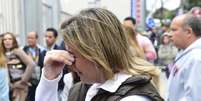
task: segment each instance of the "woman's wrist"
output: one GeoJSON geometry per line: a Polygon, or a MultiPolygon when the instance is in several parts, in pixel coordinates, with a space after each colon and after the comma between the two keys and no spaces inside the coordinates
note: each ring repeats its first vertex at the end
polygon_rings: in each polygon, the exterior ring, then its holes
{"type": "Polygon", "coordinates": [[[57,74],[56,72],[50,69],[52,67],[47,68],[49,67],[44,67],[43,73],[45,78],[49,80],[51,80],[56,79],[59,75],[60,73],[57,74]]]}

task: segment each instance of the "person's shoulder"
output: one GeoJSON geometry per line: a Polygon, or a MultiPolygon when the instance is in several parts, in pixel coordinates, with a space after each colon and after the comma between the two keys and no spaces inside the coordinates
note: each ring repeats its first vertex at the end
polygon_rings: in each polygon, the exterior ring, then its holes
{"type": "Polygon", "coordinates": [[[25,51],[30,47],[28,45],[25,45],[25,46],[21,48],[25,51]]]}
{"type": "Polygon", "coordinates": [[[37,43],[37,47],[41,50],[39,51],[47,51],[45,47],[38,44],[37,43]]]}
{"type": "Polygon", "coordinates": [[[134,99],[138,101],[138,97],[140,97],[139,100],[140,101],[148,101],[150,100],[145,98],[147,97],[155,101],[163,101],[163,100],[159,94],[158,91],[151,82],[151,76],[147,75],[133,75],[133,76],[129,78],[123,83],[122,83],[121,87],[117,90],[117,94],[123,95],[126,97],[121,100],[124,101],[131,101],[131,99],[136,98],[134,99]],[[140,95],[140,96],[136,96],[137,98],[133,97],[136,95],[140,95]]]}
{"type": "Polygon", "coordinates": [[[143,35],[139,34],[137,34],[137,37],[136,37],[139,43],[143,45],[144,47],[149,46],[153,46],[151,40],[147,37],[143,35]]]}
{"type": "Polygon", "coordinates": [[[161,44],[160,43],[159,48],[164,48],[164,46],[165,45],[161,44]]]}
{"type": "Polygon", "coordinates": [[[183,54],[184,55],[179,63],[180,65],[181,63],[184,67],[184,68],[188,69],[189,67],[192,68],[192,66],[195,66],[199,64],[201,65],[201,51],[200,53],[201,49],[197,48],[196,48],[194,49],[193,49],[190,51],[186,53],[179,54],[179,56],[183,54]]]}
{"type": "Polygon", "coordinates": [[[53,49],[57,49],[55,50],[60,49],[60,46],[56,44],[55,44],[53,48],[53,49]]]}
{"type": "Polygon", "coordinates": [[[195,61],[201,61],[201,48],[196,48],[198,49],[193,49],[190,54],[190,57],[195,61]]]}
{"type": "Polygon", "coordinates": [[[133,75],[133,76],[127,79],[123,84],[129,83],[142,84],[150,82],[151,78],[149,75],[133,75]]]}
{"type": "Polygon", "coordinates": [[[143,43],[151,43],[151,41],[147,36],[139,34],[140,38],[145,42],[143,43]]]}
{"type": "Polygon", "coordinates": [[[147,36],[140,33],[138,33],[137,36],[144,39],[149,39],[147,36]]]}

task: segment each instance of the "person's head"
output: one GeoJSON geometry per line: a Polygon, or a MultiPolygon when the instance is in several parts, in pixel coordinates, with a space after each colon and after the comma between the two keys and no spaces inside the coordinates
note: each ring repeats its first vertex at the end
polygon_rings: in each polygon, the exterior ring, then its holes
{"type": "Polygon", "coordinates": [[[170,43],[170,35],[167,33],[163,33],[165,34],[161,36],[161,44],[166,45],[170,43]]]}
{"type": "Polygon", "coordinates": [[[129,47],[122,27],[121,24],[117,18],[117,17],[107,10],[98,8],[91,8],[93,9],[82,10],[78,15],[73,17],[69,20],[63,23],[61,27],[61,28],[64,32],[64,41],[65,41],[72,52],[76,58],[77,56],[75,65],[79,75],[81,75],[81,79],[83,81],[87,82],[98,82],[100,81],[96,81],[96,76],[92,76],[91,74],[98,75],[103,75],[105,80],[113,77],[114,73],[118,72],[122,70],[126,67],[128,67],[128,64],[130,59],[128,46],[129,47]],[[82,78],[88,79],[88,81],[87,80],[83,80],[82,78]]]}
{"type": "Polygon", "coordinates": [[[198,16],[194,14],[190,13],[186,13],[186,14],[178,16],[174,18],[171,24],[171,39],[173,43],[177,48],[184,49],[186,48],[201,36],[201,16],[198,16]]]}
{"type": "Polygon", "coordinates": [[[47,30],[46,28],[45,39],[46,43],[48,47],[50,47],[54,44],[55,44],[58,34],[57,30],[53,28],[48,28],[47,30]]]}
{"type": "Polygon", "coordinates": [[[15,36],[13,33],[7,32],[5,33],[3,33],[1,46],[3,47],[3,51],[4,53],[8,50],[12,50],[19,47],[15,36]]]}
{"type": "Polygon", "coordinates": [[[133,17],[126,17],[123,22],[123,25],[126,26],[130,27],[134,29],[135,29],[136,21],[133,17]]]}
{"type": "Polygon", "coordinates": [[[27,34],[27,38],[28,46],[32,47],[36,47],[37,46],[37,42],[38,36],[37,32],[30,32],[27,34]]]}
{"type": "Polygon", "coordinates": [[[65,44],[68,45],[68,49],[75,57],[75,64],[71,67],[77,72],[80,77],[81,81],[88,83],[93,83],[97,82],[102,83],[109,79],[113,77],[115,73],[120,72],[139,74],[139,72],[145,70],[144,68],[139,68],[142,70],[138,70],[136,64],[134,67],[133,57],[129,48],[128,42],[124,31],[120,22],[114,14],[107,10],[99,8],[92,8],[90,9],[82,10],[79,14],[73,17],[66,21],[61,25],[61,29],[63,33],[64,37],[65,44]]]}

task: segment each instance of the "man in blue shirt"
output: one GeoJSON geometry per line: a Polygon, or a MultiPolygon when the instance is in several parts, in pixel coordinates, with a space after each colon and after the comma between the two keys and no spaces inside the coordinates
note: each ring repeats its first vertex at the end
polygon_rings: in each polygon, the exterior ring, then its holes
{"type": "Polygon", "coordinates": [[[174,45],[181,50],[180,52],[175,59],[172,66],[169,68],[171,73],[169,79],[168,84],[167,101],[201,101],[200,90],[201,92],[201,84],[198,82],[201,81],[201,32],[201,9],[200,7],[198,11],[200,12],[200,13],[193,13],[192,11],[187,13],[183,15],[178,16],[173,19],[171,26],[171,36],[172,34],[171,41],[172,39],[174,45]]]}

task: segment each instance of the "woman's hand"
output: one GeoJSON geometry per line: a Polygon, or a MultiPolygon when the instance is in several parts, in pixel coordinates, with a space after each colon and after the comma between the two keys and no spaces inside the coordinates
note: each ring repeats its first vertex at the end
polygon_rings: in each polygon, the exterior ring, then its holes
{"type": "Polygon", "coordinates": [[[44,75],[47,79],[51,80],[57,78],[58,74],[59,75],[63,69],[65,64],[68,65],[72,65],[72,64],[75,60],[73,55],[68,52],[64,50],[51,50],[53,51],[48,51],[46,54],[44,61],[44,75]]]}
{"type": "Polygon", "coordinates": [[[19,59],[13,59],[9,61],[8,60],[7,64],[16,64],[20,63],[19,59]]]}
{"type": "Polygon", "coordinates": [[[26,89],[26,87],[31,86],[31,83],[20,80],[16,82],[11,85],[11,89],[26,89]]]}

